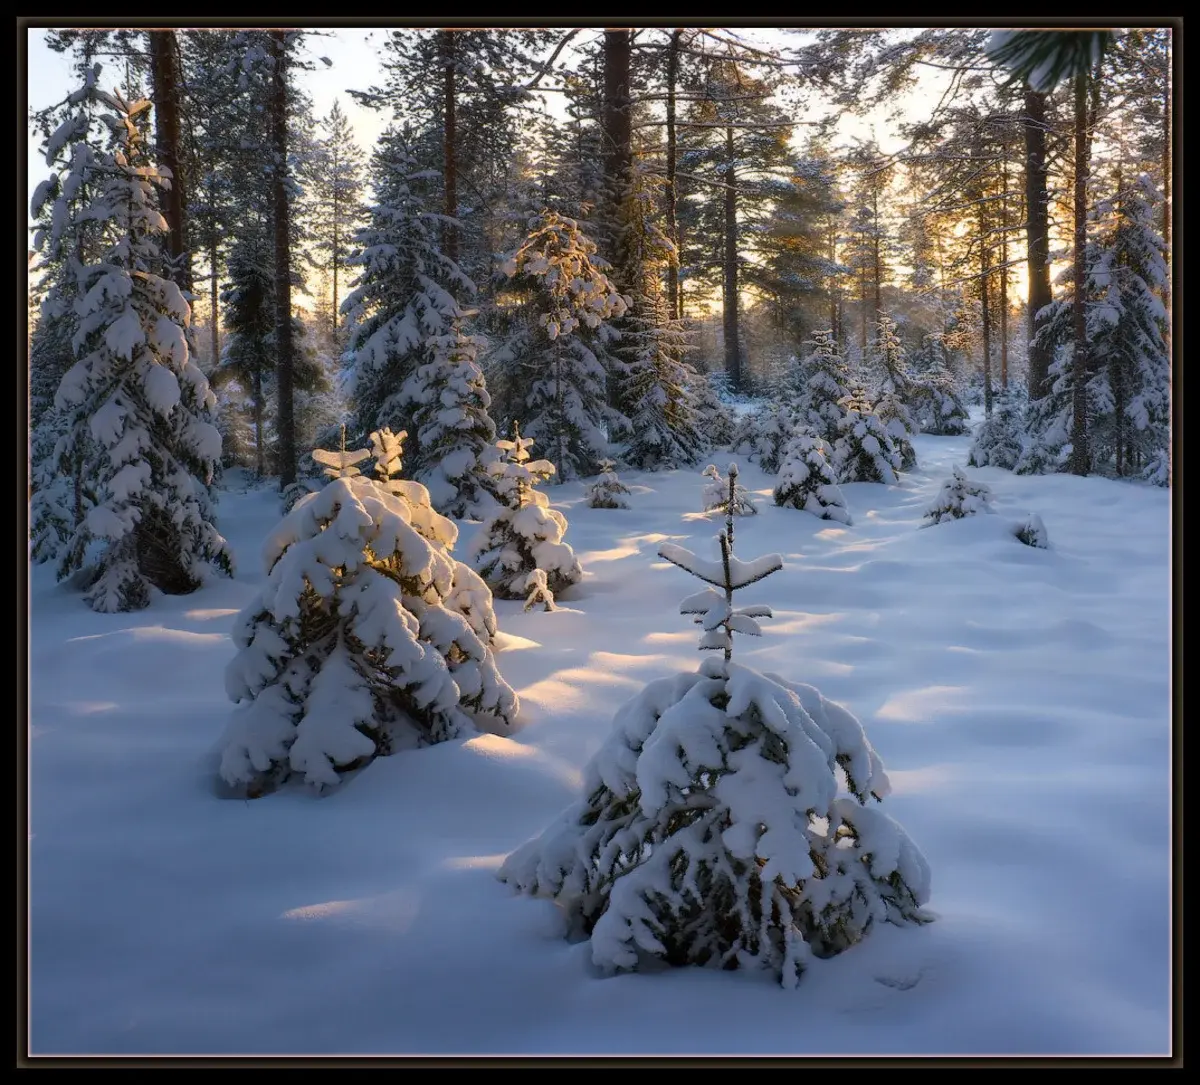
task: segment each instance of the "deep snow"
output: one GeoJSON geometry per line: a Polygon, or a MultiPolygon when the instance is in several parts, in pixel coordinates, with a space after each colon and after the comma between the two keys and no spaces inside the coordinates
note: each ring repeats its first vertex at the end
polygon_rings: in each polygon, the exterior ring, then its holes
{"type": "MultiPolygon", "coordinates": [[[[810,967],[794,992],[781,989],[768,974],[689,969],[598,978],[585,945],[563,941],[553,905],[517,896],[493,876],[502,859],[577,798],[582,767],[608,733],[616,707],[650,679],[700,665],[695,626],[677,608],[696,583],[656,554],[665,541],[706,552],[719,521],[701,515],[701,472],[625,473],[630,510],[586,508],[584,482],[547,488],[586,574],[549,613],[498,599],[499,669],[522,698],[521,728],[509,737],[485,735],[380,759],[323,798],[297,786],[251,802],[218,797],[215,748],[232,712],[223,684],[233,618],[262,583],[261,546],[280,517],[277,493],[230,477],[219,501],[220,527],[237,554],[238,575],[130,615],[95,615],[44,566],[30,570],[29,993],[30,1054],[961,1054],[1165,1054],[1171,1050],[1170,500],[1167,491],[1095,478],[1016,476],[992,467],[966,472],[992,486],[996,511],[919,530],[924,512],[955,464],[965,464],[970,437],[917,437],[918,466],[895,485],[845,484],[851,527],[769,502],[775,479],[736,456],[761,515],[737,519],[736,551],[745,560],[778,551],[784,570],[739,594],[739,604],[770,603],[776,619],[735,645],[735,660],[815,687],[859,716],[895,787],[883,808],[906,828],[932,866],[934,924],[874,930],[860,946],[810,967]],[[1008,529],[1031,512],[1042,515],[1052,548],[1024,547],[1008,529]]],[[[456,552],[465,554],[474,527],[465,523],[456,552]]]]}

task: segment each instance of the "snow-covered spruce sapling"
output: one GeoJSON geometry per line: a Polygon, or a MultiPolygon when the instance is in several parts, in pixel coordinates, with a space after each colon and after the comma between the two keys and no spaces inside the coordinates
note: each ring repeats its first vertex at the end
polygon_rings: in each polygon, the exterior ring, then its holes
{"type": "Polygon", "coordinates": [[[226,669],[226,691],[238,705],[224,738],[220,772],[227,783],[255,796],[296,774],[317,787],[335,785],[345,772],[391,750],[442,741],[470,731],[473,724],[511,725],[518,709],[517,697],[499,674],[491,650],[496,623],[485,584],[449,553],[458,529],[433,509],[424,486],[398,477],[402,435],[385,430],[371,434],[372,450],[313,452],[331,479],[321,491],[302,497],[269,537],[263,551],[268,576],[264,589],[236,620],[232,636],[238,652],[226,669]],[[374,478],[360,473],[359,466],[374,457],[374,478]]]}
{"type": "Polygon", "coordinates": [[[970,480],[961,467],[954,466],[951,477],[944,481],[937,497],[925,512],[925,519],[929,521],[925,526],[930,526],[952,519],[957,519],[980,512],[992,512],[992,491],[987,484],[970,480]]]}
{"type": "Polygon", "coordinates": [[[1022,456],[1024,441],[1021,413],[1017,402],[1011,394],[1003,393],[998,397],[996,408],[991,417],[984,420],[975,432],[968,459],[968,465],[975,467],[992,466],[1013,471],[1022,456]]]}
{"type": "Polygon", "coordinates": [[[586,495],[586,504],[593,508],[604,508],[627,509],[629,505],[624,496],[630,493],[629,489],[620,481],[616,473],[614,460],[604,459],[599,462],[600,475],[588,488],[586,495]]]}
{"type": "Polygon", "coordinates": [[[841,483],[862,481],[895,485],[902,460],[881,419],[873,413],[863,390],[859,388],[840,402],[844,412],[837,426],[838,436],[833,449],[834,468],[841,483]]]}
{"type": "Polygon", "coordinates": [[[547,611],[558,610],[553,594],[548,586],[546,570],[535,569],[530,572],[526,582],[529,593],[525,601],[523,610],[527,612],[539,603],[543,604],[543,609],[547,611]]]}
{"type": "Polygon", "coordinates": [[[776,505],[791,507],[812,513],[822,519],[835,520],[848,525],[852,523],[843,494],[838,485],[836,473],[828,458],[828,447],[822,439],[805,433],[794,436],[786,450],[773,496],[776,505]]]}
{"type": "Polygon", "coordinates": [[[525,599],[528,589],[529,574],[537,568],[546,571],[548,589],[556,594],[582,579],[583,571],[571,547],[562,540],[568,524],[562,513],[549,507],[549,498],[536,488],[536,483],[552,476],[556,469],[546,460],[531,461],[529,449],[534,443],[532,439],[521,437],[518,425],[514,420],[512,440],[496,442],[508,459],[491,466],[498,494],[507,504],[493,512],[481,525],[469,551],[472,564],[498,597],[509,599],[525,599]]]}
{"type": "Polygon", "coordinates": [[[705,631],[699,647],[723,652],[695,672],[655,680],[617,712],[613,734],[585,769],[585,795],[540,835],[508,856],[497,875],[522,893],[553,900],[565,910],[572,936],[590,936],[592,962],[605,971],[630,970],[655,959],[669,965],[769,969],[786,989],[794,986],[812,957],[829,957],[860,941],[877,920],[904,925],[933,918],[920,908],[929,897],[930,877],[926,859],[897,822],[867,804],[890,790],[882,765],[855,717],[814,688],[752,670],[731,660],[733,633],[760,634],[758,619],[771,616],[766,606],[733,607],[734,592],[782,568],[777,553],[743,563],[731,553],[731,515],[720,538],[720,561],[706,560],[677,545],[662,545],[659,555],[712,585],[682,602],[683,613],[696,614],[705,631]]]}
{"type": "Polygon", "coordinates": [[[729,513],[733,515],[757,515],[758,509],[748,493],[737,481],[738,468],[736,463],[731,463],[728,469],[728,477],[722,477],[717,467],[711,464],[707,465],[702,473],[707,480],[702,491],[703,511],[729,513]]]}
{"type": "Polygon", "coordinates": [[[1012,526],[1012,532],[1017,539],[1026,545],[1037,548],[1050,548],[1048,532],[1040,516],[1036,514],[1030,514],[1025,520],[1016,522],[1012,526]]]}

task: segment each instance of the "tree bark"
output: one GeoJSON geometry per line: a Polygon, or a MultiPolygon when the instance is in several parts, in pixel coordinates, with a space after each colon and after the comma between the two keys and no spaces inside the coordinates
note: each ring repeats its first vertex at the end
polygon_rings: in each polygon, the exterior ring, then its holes
{"type": "Polygon", "coordinates": [[[220,364],[219,305],[219,282],[218,245],[215,230],[210,247],[210,263],[211,267],[210,288],[210,307],[212,364],[214,368],[220,364]]]}
{"type": "MultiPolygon", "coordinates": [[[[450,219],[456,219],[458,213],[457,188],[456,127],[456,46],[453,30],[445,29],[440,31],[444,78],[443,96],[444,104],[444,179],[445,193],[444,212],[450,219]]],[[[457,229],[453,222],[447,222],[443,231],[443,249],[448,258],[458,262],[458,238],[457,229]]]]}
{"type": "Polygon", "coordinates": [[[1008,238],[1007,161],[1002,160],[1001,180],[1003,193],[1000,205],[1001,227],[1001,259],[999,277],[999,292],[1000,374],[1001,389],[1007,392],[1008,384],[1008,257],[1007,242],[1008,238]]]}
{"type": "Polygon", "coordinates": [[[726,161],[724,171],[725,195],[725,229],[723,295],[723,314],[725,362],[731,388],[736,391],[741,389],[742,379],[739,343],[738,295],[737,202],[735,149],[733,128],[726,128],[726,161]]]}
{"type": "Polygon", "coordinates": [[[668,51],[667,76],[666,125],[666,168],[665,199],[668,236],[676,250],[676,259],[669,262],[667,272],[668,311],[672,319],[682,319],[679,264],[680,244],[677,216],[676,161],[677,154],[675,125],[676,111],[675,98],[679,64],[679,50],[683,29],[675,29],[671,35],[668,51]]]}
{"type": "Polygon", "coordinates": [[[1089,78],[1085,72],[1075,76],[1074,275],[1073,321],[1074,345],[1072,364],[1073,402],[1071,472],[1078,475],[1088,475],[1090,467],[1087,420],[1088,351],[1086,337],[1085,307],[1087,186],[1089,163],[1088,100],[1089,78]]]}
{"type": "Polygon", "coordinates": [[[1029,349],[1028,386],[1030,399],[1040,399],[1048,392],[1049,349],[1035,344],[1035,337],[1042,324],[1037,314],[1051,302],[1048,227],[1048,194],[1046,152],[1046,95],[1026,88],[1024,99],[1025,185],[1026,191],[1029,349]]]}
{"type": "Polygon", "coordinates": [[[605,151],[605,178],[608,201],[609,255],[615,265],[620,266],[619,257],[615,258],[620,245],[621,208],[627,194],[632,163],[632,131],[630,75],[631,33],[629,29],[606,29],[604,36],[604,53],[603,143],[605,151]]]}
{"type": "Polygon", "coordinates": [[[171,30],[155,30],[149,32],[151,54],[157,162],[171,172],[171,186],[163,193],[162,212],[168,225],[168,247],[171,259],[170,278],[183,290],[190,291],[192,286],[191,262],[186,255],[186,232],[184,188],[185,179],[181,158],[179,86],[175,33],[171,30]]]}
{"type": "Polygon", "coordinates": [[[991,381],[991,347],[989,301],[989,285],[990,269],[988,265],[986,241],[986,220],[982,211],[983,204],[980,202],[980,255],[981,275],[980,279],[981,299],[981,324],[983,359],[984,395],[985,417],[990,418],[993,410],[993,401],[991,381]]]}
{"type": "Polygon", "coordinates": [[[286,31],[271,31],[270,37],[274,62],[272,73],[270,107],[273,157],[272,192],[274,216],[275,292],[275,333],[277,352],[276,360],[278,392],[277,428],[279,441],[279,468],[281,489],[292,484],[296,478],[296,458],[293,396],[294,370],[292,335],[290,247],[290,211],[287,187],[287,123],[288,117],[287,54],[286,31]]]}

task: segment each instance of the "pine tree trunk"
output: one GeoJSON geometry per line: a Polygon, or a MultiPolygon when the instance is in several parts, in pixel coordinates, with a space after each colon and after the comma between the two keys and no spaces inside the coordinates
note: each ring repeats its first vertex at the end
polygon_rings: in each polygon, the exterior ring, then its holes
{"type": "Polygon", "coordinates": [[[983,359],[984,395],[985,417],[991,418],[993,409],[993,401],[991,379],[991,356],[989,294],[988,284],[990,275],[983,232],[984,223],[981,215],[981,255],[981,276],[980,280],[981,298],[981,324],[983,359]]]}
{"type": "Polygon", "coordinates": [[[253,416],[254,421],[256,448],[256,464],[257,478],[261,480],[266,474],[265,451],[264,414],[262,372],[262,366],[255,366],[253,385],[254,391],[253,416]]]}
{"type": "Polygon", "coordinates": [[[1001,179],[1003,195],[1000,204],[1001,228],[1001,262],[999,276],[999,290],[1000,374],[1001,390],[1008,391],[1008,268],[1007,244],[1008,234],[1007,161],[1002,160],[1002,170],[1001,179]]]}
{"type": "Polygon", "coordinates": [[[631,32],[627,29],[606,29],[604,36],[604,53],[603,145],[605,149],[605,182],[609,204],[606,227],[609,231],[608,254],[615,266],[622,266],[617,251],[620,246],[620,226],[623,203],[628,191],[632,161],[632,128],[630,71],[631,49],[631,32]]]}
{"type": "Polygon", "coordinates": [[[881,255],[880,247],[881,243],[878,207],[878,189],[873,187],[872,192],[873,233],[872,242],[874,289],[873,299],[874,303],[874,312],[871,319],[878,322],[882,307],[881,288],[882,278],[881,255]]]}
{"type": "Polygon", "coordinates": [[[1088,75],[1082,72],[1075,77],[1075,169],[1074,192],[1074,284],[1073,313],[1074,347],[1072,363],[1073,401],[1071,472],[1083,476],[1089,473],[1090,464],[1087,419],[1088,348],[1086,338],[1085,305],[1086,269],[1086,200],[1089,160],[1088,105],[1088,75]]]}
{"type": "MultiPolygon", "coordinates": [[[[444,176],[445,196],[444,213],[452,219],[456,219],[458,213],[457,190],[456,125],[456,45],[453,30],[445,29],[440,31],[444,78],[443,94],[444,108],[444,176]]],[[[446,223],[443,232],[443,250],[451,260],[458,261],[458,242],[457,229],[453,223],[446,223]]]]}
{"type": "Polygon", "coordinates": [[[1042,324],[1038,317],[1039,312],[1051,302],[1048,226],[1048,191],[1046,153],[1046,95],[1027,88],[1024,95],[1025,182],[1027,225],[1028,318],[1029,337],[1028,360],[1028,389],[1030,399],[1040,399],[1047,393],[1050,360],[1048,347],[1035,344],[1035,337],[1042,324]]]}
{"type": "Polygon", "coordinates": [[[671,35],[668,52],[667,75],[666,124],[666,164],[665,201],[668,237],[676,249],[676,259],[669,262],[667,270],[667,290],[669,315],[673,319],[682,319],[679,262],[681,254],[677,217],[676,161],[676,86],[678,75],[680,43],[683,29],[675,29],[671,35]]]}
{"type": "Polygon", "coordinates": [[[209,255],[211,268],[210,287],[210,305],[212,364],[213,368],[220,364],[219,302],[219,280],[218,245],[215,231],[210,246],[209,255]]]}
{"type": "Polygon", "coordinates": [[[170,277],[181,289],[190,291],[192,284],[190,262],[186,256],[186,233],[184,187],[184,175],[181,158],[179,91],[179,75],[176,60],[176,38],[173,30],[155,30],[149,32],[152,66],[157,162],[171,172],[171,185],[162,194],[161,209],[168,226],[167,244],[171,259],[170,277]]]}
{"type": "Polygon", "coordinates": [[[281,490],[296,480],[296,457],[293,396],[294,370],[292,334],[290,246],[290,211],[287,187],[287,134],[288,104],[286,31],[271,31],[273,63],[270,109],[274,163],[272,182],[274,221],[275,289],[275,332],[277,351],[278,400],[277,427],[279,442],[279,469],[281,490]]]}
{"type": "Polygon", "coordinates": [[[723,314],[725,363],[731,389],[740,392],[742,385],[741,360],[739,346],[738,291],[737,211],[736,166],[733,127],[726,127],[726,161],[724,171],[725,197],[725,231],[723,289],[723,314]]]}

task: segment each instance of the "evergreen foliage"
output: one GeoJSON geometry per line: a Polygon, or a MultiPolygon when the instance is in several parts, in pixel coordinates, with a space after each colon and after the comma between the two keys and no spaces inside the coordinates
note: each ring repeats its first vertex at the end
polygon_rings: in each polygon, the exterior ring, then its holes
{"type": "Polygon", "coordinates": [[[972,481],[959,466],[955,466],[950,478],[945,480],[935,500],[925,512],[925,519],[930,522],[922,526],[931,526],[948,520],[959,519],[981,512],[992,512],[992,491],[985,483],[972,481]]]}
{"type": "Polygon", "coordinates": [[[629,508],[626,496],[631,492],[619,479],[616,473],[614,462],[610,459],[605,459],[599,462],[600,475],[587,487],[586,504],[593,508],[629,508]]]}
{"type": "Polygon", "coordinates": [[[837,474],[829,458],[830,449],[823,440],[808,433],[798,433],[790,441],[785,451],[773,497],[776,505],[791,507],[812,513],[822,519],[835,520],[848,525],[852,523],[843,494],[837,483],[837,474]]]}

